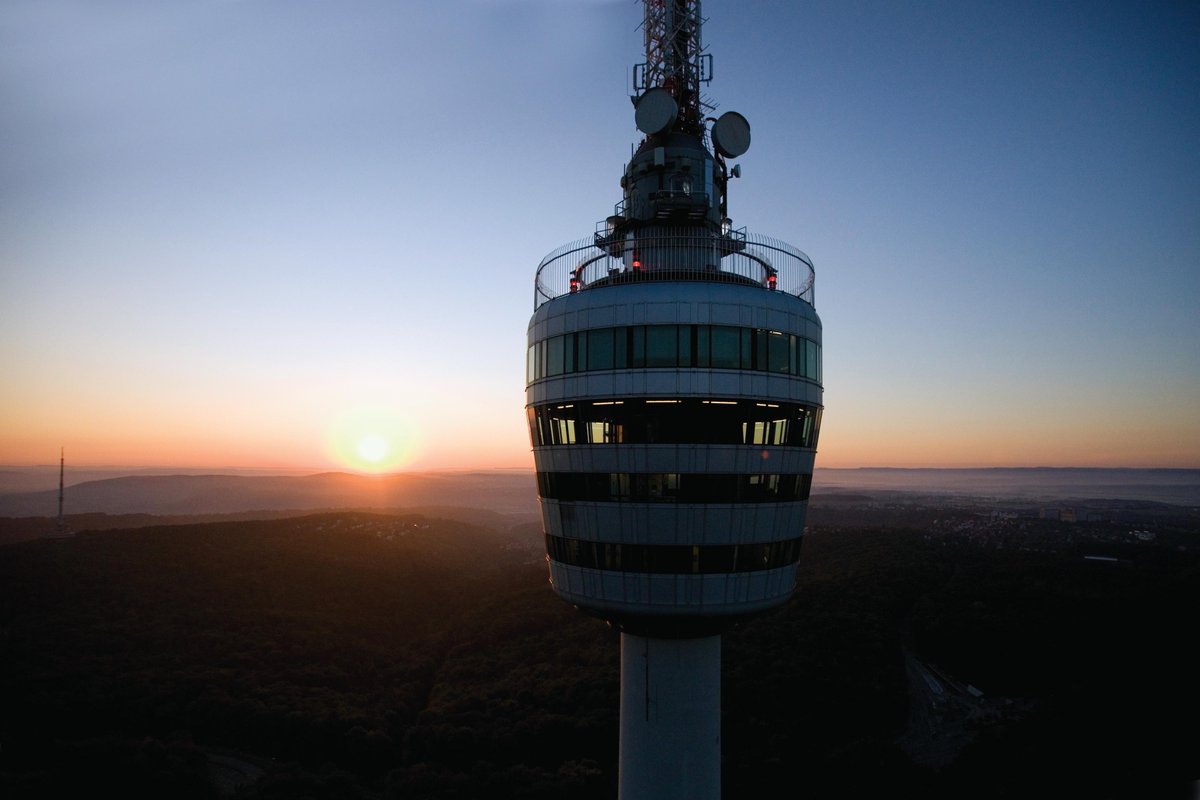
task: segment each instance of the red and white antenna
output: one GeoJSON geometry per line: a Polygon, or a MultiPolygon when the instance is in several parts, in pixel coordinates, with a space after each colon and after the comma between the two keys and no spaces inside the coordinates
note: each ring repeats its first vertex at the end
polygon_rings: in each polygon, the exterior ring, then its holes
{"type": "Polygon", "coordinates": [[[646,0],[644,24],[646,62],[634,66],[633,85],[638,97],[652,89],[660,89],[673,99],[677,110],[676,131],[702,135],[705,116],[715,108],[701,99],[700,86],[712,80],[712,56],[704,52],[701,34],[702,22],[700,0],[646,0]]]}

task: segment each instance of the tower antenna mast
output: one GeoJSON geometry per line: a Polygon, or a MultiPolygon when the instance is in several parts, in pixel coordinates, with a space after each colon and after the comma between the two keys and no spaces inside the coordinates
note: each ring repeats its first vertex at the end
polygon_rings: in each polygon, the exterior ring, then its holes
{"type": "Polygon", "coordinates": [[[66,525],[64,513],[64,487],[65,465],[65,448],[60,446],[60,468],[58,492],[58,512],[54,538],[63,538],[72,536],[66,525]]]}
{"type": "Polygon", "coordinates": [[[640,94],[655,88],[663,89],[673,97],[679,110],[677,129],[683,132],[703,134],[704,115],[714,109],[701,98],[700,84],[708,84],[712,78],[712,56],[704,52],[701,35],[702,21],[700,0],[646,0],[643,26],[645,42],[645,62],[635,65],[633,83],[635,91],[640,94]]]}
{"type": "Polygon", "coordinates": [[[58,526],[60,533],[64,526],[63,506],[64,488],[65,464],[65,448],[60,446],[60,476],[58,496],[58,526]]]}

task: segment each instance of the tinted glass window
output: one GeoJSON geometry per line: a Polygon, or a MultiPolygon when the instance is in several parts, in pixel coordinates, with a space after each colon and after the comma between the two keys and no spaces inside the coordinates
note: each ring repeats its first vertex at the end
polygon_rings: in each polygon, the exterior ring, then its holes
{"type": "Polygon", "coordinates": [[[653,325],[649,326],[625,326],[597,329],[548,338],[530,347],[527,353],[527,381],[583,371],[650,367],[655,368],[689,367],[756,370],[798,375],[821,381],[820,345],[794,335],[764,329],[701,325],[653,325]]]}
{"type": "Polygon", "coordinates": [[[728,368],[735,369],[740,367],[740,332],[738,328],[723,326],[711,326],[711,366],[715,368],[728,368]]]}
{"type": "Polygon", "coordinates": [[[545,374],[548,376],[560,375],[563,371],[563,336],[556,336],[547,340],[546,357],[547,360],[545,374]]]}
{"type": "Polygon", "coordinates": [[[754,475],[722,474],[538,472],[539,492],[543,498],[567,501],[706,504],[719,503],[754,503],[807,501],[811,477],[803,474],[770,474],[754,475]]]}
{"type": "Polygon", "coordinates": [[[677,326],[678,352],[678,365],[682,367],[689,367],[694,365],[693,354],[693,339],[695,335],[695,326],[687,325],[677,326]]]}
{"type": "Polygon", "coordinates": [[[650,367],[678,367],[678,331],[676,326],[655,325],[646,327],[646,357],[645,366],[650,367]]]}
{"type": "Polygon", "coordinates": [[[768,348],[767,363],[767,370],[771,372],[784,373],[789,372],[790,351],[788,335],[773,331],[767,333],[766,339],[768,348]]]}
{"type": "Polygon", "coordinates": [[[639,399],[611,401],[580,401],[569,404],[551,404],[535,407],[532,412],[539,423],[531,426],[533,446],[565,444],[742,444],[815,447],[819,423],[819,409],[791,403],[687,399],[639,399]],[[570,436],[561,424],[562,419],[575,422],[570,436]]]}
{"type": "Polygon", "coordinates": [[[593,370],[613,369],[613,328],[608,328],[591,330],[587,332],[587,369],[593,370]]]}
{"type": "Polygon", "coordinates": [[[569,373],[577,372],[576,359],[576,351],[575,346],[577,335],[573,333],[564,335],[564,372],[569,373]]]}
{"type": "Polygon", "coordinates": [[[628,329],[629,333],[628,339],[629,341],[629,366],[633,368],[645,367],[645,326],[633,326],[628,329]]]}
{"type": "Polygon", "coordinates": [[[799,559],[801,538],[776,542],[733,545],[645,545],[622,543],[604,543],[546,535],[546,550],[551,559],[560,563],[593,569],[660,574],[715,574],[774,569],[795,564],[799,559]]]}

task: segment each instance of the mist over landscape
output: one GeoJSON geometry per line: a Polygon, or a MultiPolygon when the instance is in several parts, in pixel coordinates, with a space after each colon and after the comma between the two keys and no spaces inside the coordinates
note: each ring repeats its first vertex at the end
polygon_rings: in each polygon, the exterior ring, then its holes
{"type": "MultiPolygon", "coordinates": [[[[265,470],[189,470],[95,468],[67,471],[67,513],[146,514],[179,515],[338,508],[402,508],[420,506],[464,506],[508,514],[537,514],[536,482],[532,471],[519,470],[407,473],[367,475],[338,472],[307,474],[272,474],[265,470]]],[[[818,469],[814,473],[813,492],[817,494],[871,490],[966,496],[1048,503],[1089,499],[1138,500],[1200,507],[1200,470],[1177,469],[1025,468],[954,469],[818,469]]],[[[58,470],[56,466],[0,468],[0,517],[50,516],[56,513],[58,470]]]]}

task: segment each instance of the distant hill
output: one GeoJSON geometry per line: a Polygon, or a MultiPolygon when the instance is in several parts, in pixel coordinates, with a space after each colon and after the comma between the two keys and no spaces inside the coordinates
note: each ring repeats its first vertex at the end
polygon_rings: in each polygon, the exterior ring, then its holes
{"type": "Polygon", "coordinates": [[[1051,501],[1091,499],[1138,500],[1189,506],[1200,506],[1200,469],[1070,468],[1049,467],[944,469],[875,468],[831,469],[818,467],[814,473],[813,494],[839,492],[898,491],[1051,501]]]}
{"type": "MultiPolygon", "coordinates": [[[[150,472],[94,479],[66,485],[66,514],[146,514],[177,517],[255,512],[308,511],[343,509],[408,509],[435,507],[480,509],[509,516],[537,515],[536,486],[532,471],[411,472],[376,477],[337,472],[302,475],[229,474],[157,474],[150,472]]],[[[1155,469],[1005,468],[985,469],[828,469],[817,467],[813,483],[814,495],[831,498],[844,493],[912,492],[1048,502],[1093,499],[1150,501],[1200,507],[1200,469],[1155,469]]],[[[44,468],[0,470],[0,517],[54,517],[57,512],[57,474],[51,475],[44,468]]]]}
{"type": "MultiPolygon", "coordinates": [[[[374,508],[379,509],[439,506],[483,509],[503,514],[536,514],[535,482],[531,473],[507,472],[422,473],[369,476],[332,472],[305,476],[185,475],[134,475],[82,482],[66,488],[66,513],[142,514],[171,515],[223,514],[262,511],[374,508]]],[[[57,489],[0,495],[0,517],[54,516],[57,511],[57,489]]]]}

